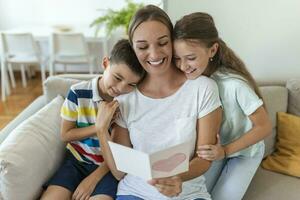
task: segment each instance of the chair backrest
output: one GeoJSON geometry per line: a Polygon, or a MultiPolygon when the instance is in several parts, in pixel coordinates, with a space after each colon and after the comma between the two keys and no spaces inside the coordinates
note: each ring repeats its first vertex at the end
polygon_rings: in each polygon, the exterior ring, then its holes
{"type": "Polygon", "coordinates": [[[40,52],[39,51],[37,46],[31,33],[1,33],[1,39],[2,53],[5,57],[10,56],[25,55],[23,56],[29,55],[33,55],[38,56],[40,52]]]}
{"type": "Polygon", "coordinates": [[[84,37],[82,33],[53,33],[50,39],[50,51],[52,55],[67,56],[86,56],[89,54],[86,42],[84,37]]]}

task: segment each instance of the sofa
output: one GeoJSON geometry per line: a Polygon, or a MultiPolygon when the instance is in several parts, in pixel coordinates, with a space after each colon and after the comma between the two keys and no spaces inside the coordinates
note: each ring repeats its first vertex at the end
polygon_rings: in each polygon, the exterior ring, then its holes
{"type": "MultiPolygon", "coordinates": [[[[28,200],[37,199],[41,192],[41,186],[55,171],[63,157],[65,144],[59,139],[60,125],[59,109],[68,90],[71,85],[80,81],[93,78],[96,75],[72,75],[60,75],[49,77],[44,84],[44,94],[35,100],[0,132],[0,200],[28,200]]],[[[284,199],[291,200],[296,200],[300,199],[300,179],[295,177],[269,171],[259,167],[243,199],[246,200],[280,200],[284,199]]],[[[260,87],[267,109],[273,125],[273,131],[271,135],[265,139],[266,147],[265,157],[269,155],[275,150],[277,121],[276,116],[276,112],[288,112],[290,95],[290,87],[286,87],[286,83],[281,83],[269,84],[261,84],[260,87]]],[[[298,85],[298,90],[300,87],[300,79],[288,80],[294,84],[298,85]]]]}

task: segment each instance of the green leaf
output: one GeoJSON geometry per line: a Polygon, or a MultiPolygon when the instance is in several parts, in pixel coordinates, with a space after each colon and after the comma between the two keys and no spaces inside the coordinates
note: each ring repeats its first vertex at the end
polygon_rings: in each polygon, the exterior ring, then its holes
{"type": "Polygon", "coordinates": [[[112,32],[112,31],[119,27],[124,27],[127,34],[127,31],[130,21],[132,17],[138,9],[144,6],[142,3],[135,3],[130,0],[126,0],[126,6],[121,9],[122,10],[117,11],[110,9],[108,10],[106,14],[95,19],[90,25],[90,27],[96,27],[96,31],[95,35],[97,35],[99,31],[99,29],[101,25],[105,25],[107,33],[109,36],[112,32]]]}

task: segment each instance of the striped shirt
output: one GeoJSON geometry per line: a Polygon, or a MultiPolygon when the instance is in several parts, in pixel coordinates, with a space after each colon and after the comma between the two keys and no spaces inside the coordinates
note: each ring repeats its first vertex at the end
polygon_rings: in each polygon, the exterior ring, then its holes
{"type": "MultiPolygon", "coordinates": [[[[81,128],[89,126],[95,124],[98,102],[102,100],[99,94],[98,87],[98,81],[100,77],[97,77],[89,81],[85,81],[72,85],[61,109],[61,117],[65,120],[69,121],[76,122],[76,128],[81,128]]],[[[95,136],[76,141],[68,142],[67,147],[76,159],[82,162],[91,163],[99,165],[103,162],[103,158],[101,152],[99,141],[95,132],[95,136]]]]}

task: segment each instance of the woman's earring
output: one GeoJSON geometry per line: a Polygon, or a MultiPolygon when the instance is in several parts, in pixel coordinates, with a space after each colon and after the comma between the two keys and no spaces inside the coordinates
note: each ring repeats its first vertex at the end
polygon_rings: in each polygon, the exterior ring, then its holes
{"type": "Polygon", "coordinates": [[[213,57],[212,57],[208,60],[210,60],[211,63],[213,61],[213,57]]]}

